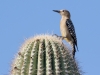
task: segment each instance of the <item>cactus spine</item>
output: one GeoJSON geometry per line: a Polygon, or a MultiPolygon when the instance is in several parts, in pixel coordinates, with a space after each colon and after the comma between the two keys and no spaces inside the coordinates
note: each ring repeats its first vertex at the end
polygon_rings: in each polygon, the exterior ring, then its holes
{"type": "Polygon", "coordinates": [[[39,35],[41,36],[36,36],[26,41],[19,51],[13,62],[10,75],[81,75],[81,74],[76,63],[67,47],[63,44],[62,40],[55,36],[49,35],[39,35]]]}

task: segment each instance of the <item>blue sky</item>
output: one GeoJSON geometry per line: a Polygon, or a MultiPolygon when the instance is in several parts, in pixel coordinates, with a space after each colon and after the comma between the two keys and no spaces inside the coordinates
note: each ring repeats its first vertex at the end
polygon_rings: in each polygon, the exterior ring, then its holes
{"type": "Polygon", "coordinates": [[[76,57],[78,61],[82,71],[86,72],[85,73],[84,75],[100,75],[100,1],[98,0],[57,0],[42,0],[44,1],[36,0],[0,0],[0,60],[1,58],[0,67],[0,75],[6,75],[9,73],[12,61],[14,58],[14,56],[18,51],[23,42],[24,42],[25,38],[28,38],[33,36],[36,34],[52,33],[53,32],[55,34],[61,35],[60,32],[59,25],[60,17],[61,19],[60,15],[52,11],[52,10],[56,9],[60,10],[61,9],[66,9],[70,11],[71,13],[71,18],[74,24],[76,31],[78,42],[79,52],[76,53],[76,57]]]}

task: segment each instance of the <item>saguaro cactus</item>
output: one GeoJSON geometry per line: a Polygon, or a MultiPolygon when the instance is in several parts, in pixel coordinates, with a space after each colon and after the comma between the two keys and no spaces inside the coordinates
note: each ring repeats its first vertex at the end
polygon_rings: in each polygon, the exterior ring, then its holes
{"type": "Polygon", "coordinates": [[[64,45],[61,39],[55,36],[49,35],[41,35],[37,36],[36,36],[32,38],[31,38],[25,42],[19,51],[13,62],[10,75],[81,75],[81,74],[75,61],[72,57],[72,56],[69,49],[64,45]]]}

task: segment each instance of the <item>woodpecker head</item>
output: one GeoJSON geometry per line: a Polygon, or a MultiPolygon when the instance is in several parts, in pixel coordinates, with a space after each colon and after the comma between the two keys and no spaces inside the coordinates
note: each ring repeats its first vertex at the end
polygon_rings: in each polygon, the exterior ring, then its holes
{"type": "Polygon", "coordinates": [[[53,11],[58,13],[62,16],[65,16],[70,18],[70,12],[67,10],[53,10],[53,11]]]}

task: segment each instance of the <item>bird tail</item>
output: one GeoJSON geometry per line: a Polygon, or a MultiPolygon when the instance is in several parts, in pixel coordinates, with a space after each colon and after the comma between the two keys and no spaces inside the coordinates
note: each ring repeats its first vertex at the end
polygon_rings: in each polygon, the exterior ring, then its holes
{"type": "Polygon", "coordinates": [[[75,56],[76,49],[74,44],[72,47],[72,49],[73,59],[75,56]]]}
{"type": "MultiPolygon", "coordinates": [[[[74,59],[75,55],[76,49],[75,47],[75,44],[74,43],[72,44],[71,42],[72,48],[72,54],[74,59]]],[[[67,38],[63,38],[68,42],[70,42],[67,38]]],[[[77,48],[78,50],[78,47],[77,48]]]]}

